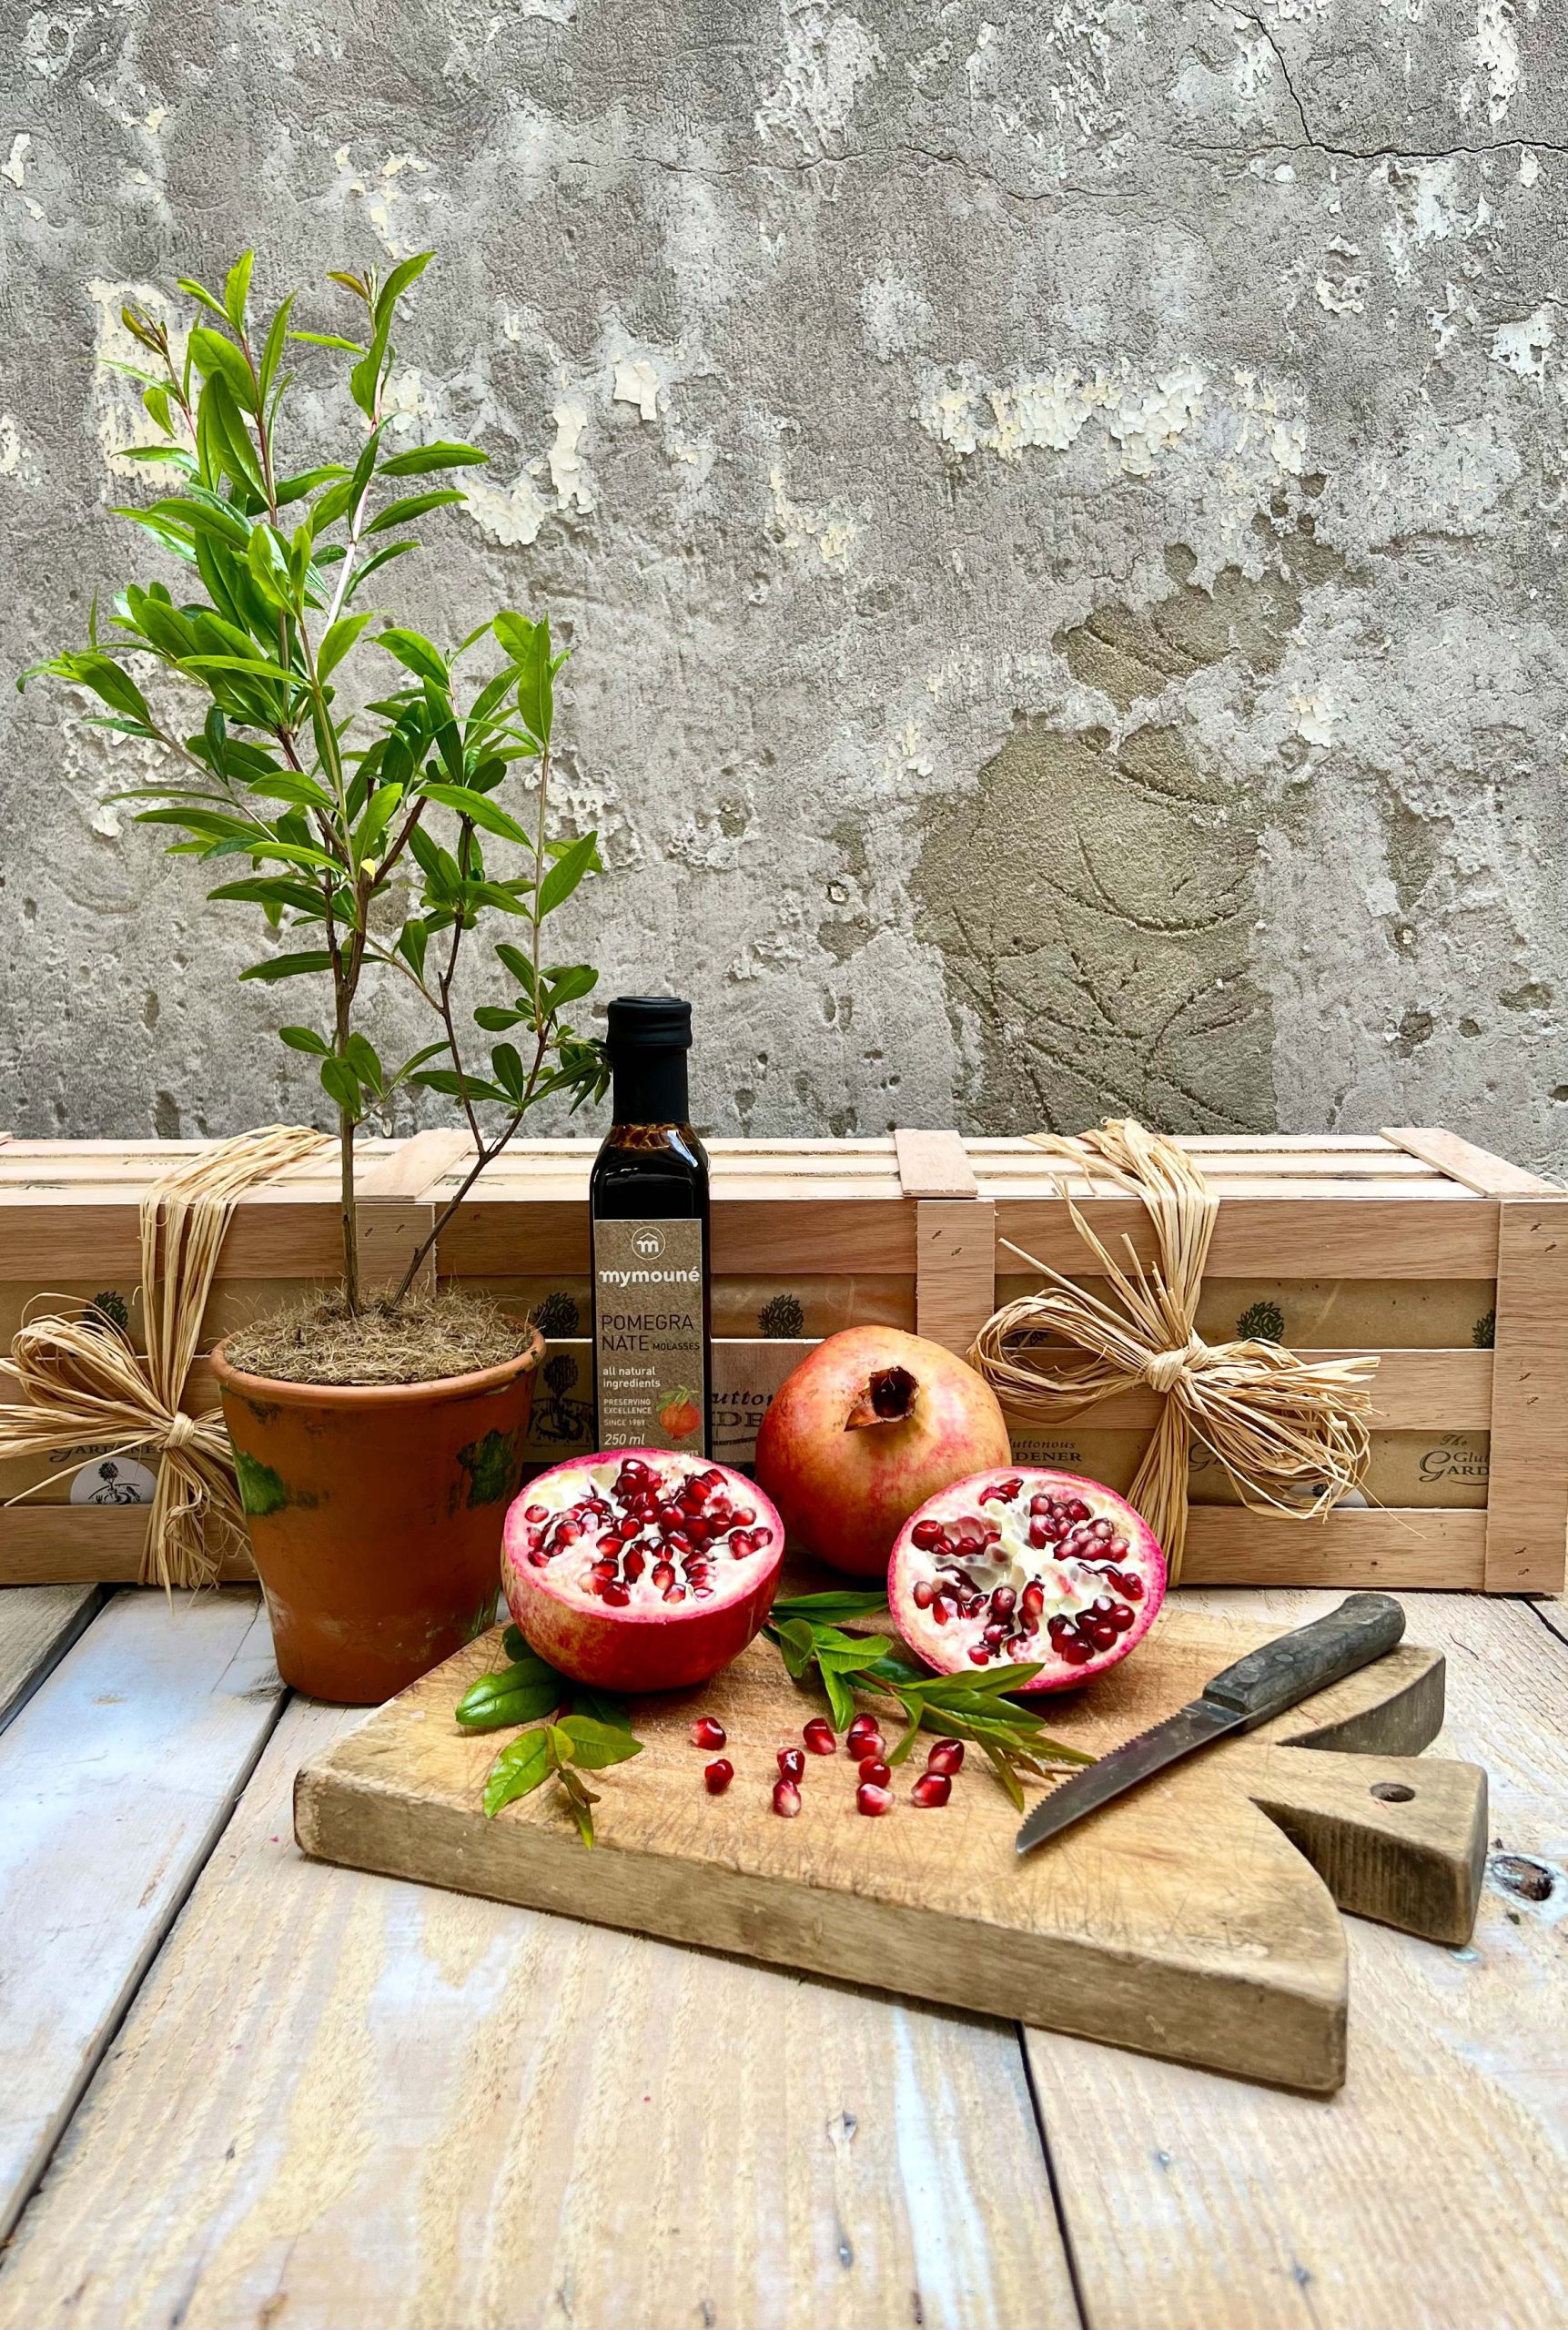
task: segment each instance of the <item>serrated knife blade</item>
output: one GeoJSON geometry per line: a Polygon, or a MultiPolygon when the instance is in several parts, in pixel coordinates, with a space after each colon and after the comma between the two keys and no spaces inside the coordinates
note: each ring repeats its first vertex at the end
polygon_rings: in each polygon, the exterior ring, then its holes
{"type": "Polygon", "coordinates": [[[1265,1644],[1212,1678],[1198,1699],[1076,1773],[1031,1808],[1017,1835],[1017,1851],[1021,1856],[1172,1764],[1228,1733],[1248,1731],[1376,1659],[1398,1644],[1405,1618],[1401,1606],[1386,1594],[1359,1593],[1309,1625],[1265,1644]]]}
{"type": "Polygon", "coordinates": [[[1084,1816],[1117,1798],[1214,1738],[1243,1726],[1245,1716],[1201,1698],[1073,1774],[1031,1808],[1017,1833],[1017,1851],[1026,1853],[1084,1816]]]}

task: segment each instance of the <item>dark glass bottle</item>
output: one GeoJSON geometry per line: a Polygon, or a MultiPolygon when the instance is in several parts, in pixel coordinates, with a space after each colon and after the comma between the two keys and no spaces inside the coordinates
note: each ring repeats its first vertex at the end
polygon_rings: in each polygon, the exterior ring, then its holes
{"type": "Polygon", "coordinates": [[[613,1121],[593,1164],[590,1185],[597,1440],[600,1448],[656,1447],[711,1454],[709,1179],[707,1157],[689,1121],[687,1059],[692,1039],[690,1004],[673,998],[621,998],[609,1003],[607,1046],[611,1061],[613,1121]]]}

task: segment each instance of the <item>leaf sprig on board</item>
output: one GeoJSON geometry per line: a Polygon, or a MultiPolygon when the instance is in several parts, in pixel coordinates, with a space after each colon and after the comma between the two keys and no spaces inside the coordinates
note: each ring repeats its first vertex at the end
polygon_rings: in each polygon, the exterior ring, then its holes
{"type": "Polygon", "coordinates": [[[477,1677],[457,1705],[455,1719],[465,1731],[488,1731],[520,1724],[531,1726],[500,1752],[487,1777],[482,1801],[487,1818],[554,1778],[585,1846],[594,1842],[592,1806],[600,1800],[581,1775],[608,1768],[642,1753],[642,1744],[632,1736],[630,1718],[619,1698],[572,1681],[530,1650],[516,1626],[509,1626],[502,1640],[511,1666],[477,1677]]]}
{"type": "Polygon", "coordinates": [[[793,1678],[804,1681],[814,1668],[827,1696],[835,1729],[845,1730],[854,1716],[856,1692],[891,1698],[902,1708],[907,1727],[886,1758],[891,1765],[906,1760],[922,1728],[973,1742],[985,1754],[1004,1789],[1019,1811],[1025,1808],[1020,1775],[1045,1778],[1049,1766],[1088,1764],[1095,1758],[1046,1736],[1041,1713],[1007,1695],[1020,1690],[1041,1671],[1039,1663],[1015,1664],[962,1675],[935,1676],[903,1656],[889,1635],[852,1635],[840,1621],[869,1617],[885,1608],[885,1596],[874,1591],[834,1589],[775,1602],[764,1635],[776,1645],[793,1678]]]}

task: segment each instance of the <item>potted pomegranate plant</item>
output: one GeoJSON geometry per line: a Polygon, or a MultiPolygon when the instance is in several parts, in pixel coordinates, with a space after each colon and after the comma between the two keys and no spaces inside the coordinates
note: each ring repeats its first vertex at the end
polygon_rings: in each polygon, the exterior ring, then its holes
{"type": "Polygon", "coordinates": [[[567,1016],[597,979],[590,967],[543,961],[542,926],[599,864],[594,833],[558,834],[550,816],[554,682],[561,663],[545,620],[500,611],[449,652],[378,604],[393,562],[418,549],[417,522],[464,499],[450,477],[487,456],[470,443],[408,444],[390,433],[386,397],[400,306],[430,254],[404,259],[387,275],[334,275],[359,320],[352,333],[297,329],[292,293],[264,320],[253,315],[249,253],[230,269],[220,295],[182,279],[192,309],[183,333],[135,306],[121,316],[147,361],[129,366],[154,435],[132,455],[163,475],[158,497],[124,512],[168,559],[168,578],[126,585],[101,633],[95,602],[87,644],[33,667],[98,697],[97,724],[153,749],[140,819],[177,832],[170,850],[223,867],[211,898],[259,909],[277,942],[240,977],[319,995],[319,1008],[278,1028],[284,1044],[315,1059],[340,1142],[341,1283],[306,1310],[235,1334],[214,1356],[245,1511],[285,1680],[325,1698],[363,1704],[388,1697],[469,1640],[494,1615],[503,1518],[518,1481],[541,1339],[530,1324],[424,1282],[426,1258],[475,1180],[544,1096],[597,1097],[606,1082],[602,1050],[567,1016]],[[472,1165],[394,1288],[368,1292],[360,1276],[354,1158],[358,1128],[418,1087],[457,1101],[474,1145],[472,1165]],[[302,342],[343,373],[356,418],[342,460],[289,457],[289,358],[302,342]],[[400,1061],[385,1061],[361,1021],[371,986],[390,981],[418,998],[432,1038],[400,1061]],[[511,930],[492,946],[504,989],[471,1015],[491,1043],[477,1069],[457,1003],[459,974],[489,917],[511,930]]]}

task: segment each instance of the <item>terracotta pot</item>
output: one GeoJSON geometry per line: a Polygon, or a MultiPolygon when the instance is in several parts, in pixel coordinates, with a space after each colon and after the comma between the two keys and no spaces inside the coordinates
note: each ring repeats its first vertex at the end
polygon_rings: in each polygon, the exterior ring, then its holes
{"type": "Polygon", "coordinates": [[[291,1687],[323,1700],[365,1706],[390,1697],[475,1636],[494,1618],[504,1517],[518,1486],[542,1341],[536,1332],[520,1357],[490,1370],[406,1386],[341,1387],[288,1383],[231,1367],[222,1346],[212,1354],[256,1563],[268,1604],[280,1674],[291,1687]]]}

